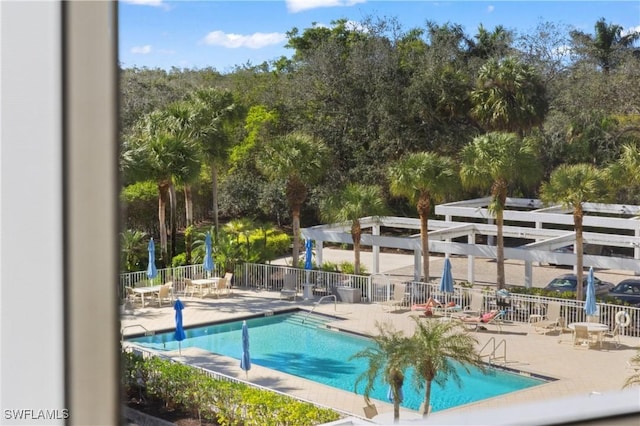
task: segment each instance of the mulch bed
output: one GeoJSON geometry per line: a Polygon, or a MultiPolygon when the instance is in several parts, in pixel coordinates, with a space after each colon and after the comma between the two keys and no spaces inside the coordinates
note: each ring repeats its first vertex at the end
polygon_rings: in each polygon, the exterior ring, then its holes
{"type": "MultiPolygon", "coordinates": [[[[125,404],[131,409],[179,426],[220,426],[217,422],[212,423],[205,421],[201,422],[198,418],[194,418],[188,413],[166,407],[164,401],[152,399],[150,400],[141,400],[134,398],[132,398],[125,404]]],[[[144,424],[152,424],[152,422],[144,422],[144,424]]]]}

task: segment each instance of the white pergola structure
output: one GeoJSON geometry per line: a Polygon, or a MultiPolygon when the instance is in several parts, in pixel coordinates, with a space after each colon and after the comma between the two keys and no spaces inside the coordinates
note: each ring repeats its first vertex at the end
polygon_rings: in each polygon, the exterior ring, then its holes
{"type": "MultiPolygon", "coordinates": [[[[572,211],[564,209],[560,206],[544,207],[539,199],[506,198],[503,233],[505,239],[504,258],[523,260],[525,267],[524,286],[532,287],[533,263],[549,263],[561,265],[573,265],[575,270],[576,253],[554,251],[560,248],[573,245],[575,251],[575,236],[572,211]],[[516,240],[518,244],[507,244],[516,240]]],[[[491,243],[497,232],[493,215],[487,210],[491,197],[486,197],[437,205],[434,212],[445,220],[429,219],[429,253],[466,255],[468,260],[468,281],[474,283],[474,257],[496,259],[496,247],[491,243]],[[485,237],[486,244],[477,244],[478,236],[485,237]]],[[[584,267],[589,267],[632,271],[635,275],[640,273],[640,206],[612,204],[584,203],[583,236],[585,247],[592,246],[602,247],[612,252],[612,255],[592,254],[588,251],[583,256],[584,267]]],[[[421,276],[421,247],[419,233],[402,236],[381,235],[382,228],[420,230],[419,218],[386,217],[365,217],[360,219],[363,232],[361,245],[372,247],[373,255],[372,273],[378,273],[380,247],[410,250],[414,252],[414,279],[419,280],[421,276]]],[[[324,242],[353,244],[349,222],[302,228],[302,237],[316,241],[316,258],[318,265],[322,264],[322,250],[324,242]]]]}

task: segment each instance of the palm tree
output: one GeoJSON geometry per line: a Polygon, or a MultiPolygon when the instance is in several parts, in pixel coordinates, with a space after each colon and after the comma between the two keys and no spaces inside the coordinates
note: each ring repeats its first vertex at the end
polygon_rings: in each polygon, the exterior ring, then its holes
{"type": "Polygon", "coordinates": [[[412,351],[411,339],[404,336],[402,332],[393,330],[389,324],[375,323],[380,333],[372,338],[376,345],[362,350],[351,356],[350,360],[360,358],[368,361],[368,369],[358,377],[354,385],[354,389],[357,393],[358,386],[364,379],[366,382],[363,394],[366,403],[370,404],[370,394],[374,389],[376,381],[381,372],[383,380],[391,386],[393,398],[394,412],[394,423],[398,423],[401,398],[401,390],[405,377],[405,372],[411,363],[412,351]]]}
{"type": "Polygon", "coordinates": [[[147,249],[147,234],[141,231],[128,229],[121,232],[121,242],[120,246],[122,257],[121,266],[125,272],[130,272],[140,270],[140,264],[142,259],[143,259],[147,249]]]}
{"type": "Polygon", "coordinates": [[[460,174],[463,186],[471,189],[476,188],[484,190],[490,189],[492,200],[488,210],[496,217],[497,239],[497,285],[499,290],[505,287],[504,262],[503,215],[509,188],[518,183],[529,185],[537,183],[541,170],[534,145],[530,139],[520,139],[516,134],[492,132],[475,138],[472,143],[464,147],[461,152],[461,169],[460,174]]]}
{"type": "Polygon", "coordinates": [[[573,211],[574,227],[576,243],[576,267],[577,283],[576,300],[583,300],[583,252],[583,203],[590,201],[595,202],[605,201],[609,196],[607,188],[607,173],[590,164],[577,164],[569,165],[565,164],[556,168],[551,174],[549,181],[542,184],[540,191],[541,200],[546,204],[559,203],[564,207],[573,211]]]}
{"type": "Polygon", "coordinates": [[[626,144],[622,146],[620,157],[617,162],[610,165],[608,169],[613,181],[617,183],[624,182],[634,185],[640,184],[640,150],[634,144],[626,144]]]}
{"type": "MultiPolygon", "coordinates": [[[[167,249],[166,202],[170,201],[171,214],[175,216],[175,196],[169,197],[173,190],[173,177],[189,175],[193,169],[199,167],[197,147],[182,134],[171,133],[167,126],[166,115],[159,111],[154,111],[141,119],[137,124],[132,135],[124,143],[121,164],[125,173],[133,181],[155,181],[158,187],[158,212],[161,254],[161,259],[165,265],[170,265],[175,251],[175,244],[172,245],[171,258],[167,249]]],[[[175,223],[174,217],[170,219],[175,223]]]]}
{"type": "MultiPolygon", "coordinates": [[[[200,130],[199,125],[196,121],[196,110],[192,104],[184,101],[181,101],[170,104],[165,110],[167,123],[167,127],[169,131],[191,141],[192,143],[197,142],[200,130]]],[[[201,167],[198,163],[193,169],[189,170],[187,174],[180,176],[176,176],[177,182],[183,184],[185,199],[185,207],[186,225],[189,226],[193,224],[193,204],[191,187],[191,183],[199,177],[201,167]]]]}
{"type": "Polygon", "coordinates": [[[329,158],[329,149],[323,142],[306,134],[294,132],[277,139],[265,146],[262,155],[258,156],[256,164],[259,170],[271,180],[286,180],[286,197],[292,213],[293,237],[293,250],[292,257],[293,265],[298,265],[300,246],[300,214],[302,206],[307,197],[308,186],[318,182],[326,170],[329,158]]]}
{"type": "Polygon", "coordinates": [[[477,41],[467,40],[468,45],[469,43],[468,52],[469,56],[486,60],[493,57],[501,57],[510,50],[513,38],[513,32],[505,29],[502,25],[496,26],[493,31],[489,31],[480,23],[477,34],[474,37],[477,41]]]}
{"type": "Polygon", "coordinates": [[[350,222],[354,251],[354,270],[355,274],[360,274],[360,247],[362,231],[360,222],[360,218],[368,216],[378,216],[386,214],[387,210],[380,187],[374,185],[352,184],[347,185],[343,190],[324,200],[321,209],[321,215],[324,220],[331,222],[350,222]]]}
{"type": "Polygon", "coordinates": [[[195,137],[199,144],[206,163],[210,166],[212,185],[212,207],[216,240],[219,227],[218,208],[218,174],[220,166],[227,160],[231,140],[232,128],[241,115],[231,92],[210,88],[197,90],[189,95],[187,100],[193,107],[195,111],[196,130],[195,137]]]}
{"type": "MultiPolygon", "coordinates": [[[[636,368],[633,374],[627,378],[623,386],[624,387],[636,386],[640,386],[640,368],[636,368]]],[[[638,351],[629,361],[631,365],[636,366],[640,366],[640,351],[638,351]]]]}
{"type": "Polygon", "coordinates": [[[429,251],[428,220],[431,209],[431,200],[439,202],[454,191],[458,187],[459,175],[456,169],[456,165],[452,159],[427,152],[410,154],[392,164],[388,170],[388,177],[390,181],[390,190],[393,195],[406,197],[412,204],[416,205],[420,221],[420,225],[424,280],[428,282],[430,277],[429,270],[429,251]]]}
{"type": "Polygon", "coordinates": [[[617,64],[617,55],[622,51],[627,50],[633,46],[634,42],[640,38],[640,32],[636,31],[623,35],[623,27],[615,24],[607,24],[605,18],[600,18],[594,26],[595,36],[590,35],[578,30],[574,30],[570,34],[577,51],[588,57],[592,57],[607,75],[617,64]]]}
{"type": "Polygon", "coordinates": [[[548,109],[548,104],[545,94],[545,87],[534,68],[521,62],[512,56],[501,60],[494,58],[486,62],[479,70],[476,87],[471,94],[472,107],[471,114],[486,130],[493,131],[517,132],[522,136],[525,131],[541,124],[548,109]]]}
{"type": "Polygon", "coordinates": [[[415,386],[419,389],[425,386],[425,397],[422,409],[423,416],[427,416],[429,412],[432,382],[443,384],[451,377],[460,386],[461,380],[454,363],[459,363],[469,372],[468,366],[474,366],[484,370],[484,365],[476,348],[478,341],[464,329],[460,323],[455,321],[442,322],[438,321],[425,321],[415,317],[416,330],[412,340],[412,365],[417,373],[414,377],[416,381],[415,386]]]}

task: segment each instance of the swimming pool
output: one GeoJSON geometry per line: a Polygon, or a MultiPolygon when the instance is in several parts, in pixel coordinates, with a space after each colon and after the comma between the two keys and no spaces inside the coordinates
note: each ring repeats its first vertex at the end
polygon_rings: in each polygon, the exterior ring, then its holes
{"type": "MultiPolygon", "coordinates": [[[[311,315],[305,319],[306,313],[295,312],[248,319],[252,363],[348,391],[354,392],[353,385],[359,375],[367,369],[368,363],[363,359],[349,360],[350,356],[373,343],[370,339],[328,329],[323,325],[335,319],[317,315],[311,315]]],[[[448,380],[443,387],[433,382],[431,397],[432,410],[437,411],[509,393],[545,383],[543,379],[524,376],[497,369],[489,369],[485,375],[477,368],[468,373],[460,366],[459,372],[463,382],[462,387],[458,387],[453,380],[448,380]]],[[[194,328],[185,330],[186,338],[182,343],[182,348],[195,347],[240,360],[242,354],[241,333],[242,320],[194,328]]],[[[133,338],[127,340],[153,349],[170,351],[179,349],[172,332],[133,338]]],[[[417,411],[424,398],[424,390],[418,392],[412,385],[412,374],[410,370],[403,386],[404,399],[402,406],[417,411]]],[[[380,380],[372,394],[372,398],[386,401],[388,387],[380,380]]],[[[364,382],[357,393],[362,394],[364,382]]]]}

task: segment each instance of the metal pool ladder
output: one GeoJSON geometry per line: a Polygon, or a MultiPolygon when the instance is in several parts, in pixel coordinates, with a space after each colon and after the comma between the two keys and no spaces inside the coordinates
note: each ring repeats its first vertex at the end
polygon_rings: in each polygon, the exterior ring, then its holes
{"type": "Polygon", "coordinates": [[[491,337],[479,352],[481,357],[488,357],[489,365],[492,365],[492,361],[500,359],[506,364],[507,360],[506,359],[506,340],[502,339],[500,342],[496,343],[495,337],[491,337]],[[483,351],[492,343],[492,349],[490,353],[482,355],[483,351]],[[502,355],[498,356],[496,355],[499,349],[502,349],[502,355]]]}
{"type": "Polygon", "coordinates": [[[147,336],[151,335],[155,335],[155,331],[146,329],[143,325],[139,324],[132,324],[126,326],[121,329],[121,342],[125,341],[124,340],[124,333],[125,329],[135,327],[139,327],[143,329],[144,331],[144,335],[147,336]]]}
{"type": "Polygon", "coordinates": [[[323,296],[316,302],[312,308],[306,315],[303,319],[302,323],[304,324],[309,315],[313,312],[318,305],[326,298],[333,298],[334,302],[334,310],[337,310],[337,299],[336,295],[330,294],[332,295],[327,295],[323,296]]]}

